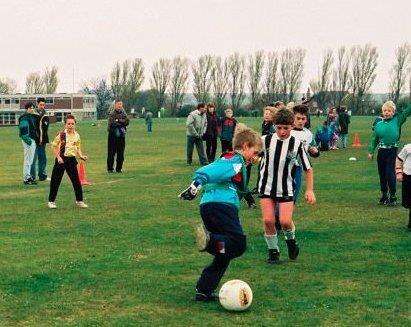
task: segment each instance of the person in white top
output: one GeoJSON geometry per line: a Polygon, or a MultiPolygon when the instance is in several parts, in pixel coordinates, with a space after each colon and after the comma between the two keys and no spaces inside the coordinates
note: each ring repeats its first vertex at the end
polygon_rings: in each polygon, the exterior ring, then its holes
{"type": "Polygon", "coordinates": [[[398,182],[402,182],[402,203],[403,207],[408,209],[409,211],[408,229],[411,230],[411,143],[406,144],[398,155],[396,161],[396,177],[398,182]]]}

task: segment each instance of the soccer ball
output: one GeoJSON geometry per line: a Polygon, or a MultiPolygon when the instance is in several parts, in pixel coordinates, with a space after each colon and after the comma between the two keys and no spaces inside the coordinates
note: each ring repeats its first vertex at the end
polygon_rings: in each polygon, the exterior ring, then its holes
{"type": "Polygon", "coordinates": [[[226,310],[235,311],[242,311],[247,309],[251,305],[253,297],[252,291],[250,287],[246,282],[239,280],[232,280],[225,283],[221,288],[219,294],[219,299],[220,303],[226,310]]]}

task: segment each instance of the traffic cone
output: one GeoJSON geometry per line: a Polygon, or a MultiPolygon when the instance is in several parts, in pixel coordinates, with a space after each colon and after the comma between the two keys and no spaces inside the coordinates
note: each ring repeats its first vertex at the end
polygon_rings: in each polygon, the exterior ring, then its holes
{"type": "Polygon", "coordinates": [[[81,185],[91,185],[91,182],[88,181],[86,175],[86,171],[85,166],[83,162],[80,162],[77,167],[78,171],[78,173],[81,185]]]}
{"type": "Polygon", "coordinates": [[[352,147],[357,148],[363,147],[362,146],[362,145],[360,141],[359,134],[357,133],[355,133],[354,137],[354,141],[352,145],[352,147]]]}

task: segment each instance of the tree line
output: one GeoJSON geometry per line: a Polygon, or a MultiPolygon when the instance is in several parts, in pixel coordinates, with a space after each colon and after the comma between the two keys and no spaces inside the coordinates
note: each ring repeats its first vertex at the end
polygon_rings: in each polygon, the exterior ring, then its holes
{"type": "MultiPolygon", "coordinates": [[[[303,76],[306,51],[301,48],[289,48],[282,51],[263,52],[259,51],[249,55],[234,53],[226,57],[208,55],[204,55],[192,61],[181,56],[171,58],[160,58],[150,68],[146,77],[144,63],[140,58],[115,63],[107,78],[97,78],[84,83],[81,92],[96,94],[98,101],[97,108],[99,117],[106,117],[111,101],[116,98],[122,99],[126,108],[145,108],[155,112],[161,108],[165,108],[171,116],[181,116],[187,113],[184,100],[191,86],[191,91],[197,102],[214,102],[219,111],[230,105],[235,112],[245,112],[258,111],[264,106],[279,100],[286,102],[295,101],[301,86],[303,76]],[[149,79],[150,89],[141,90],[145,78],[149,79]]],[[[318,74],[309,84],[315,101],[319,109],[325,110],[329,106],[347,105],[356,114],[366,114],[375,103],[370,90],[375,80],[379,54],[376,47],[370,44],[348,47],[343,46],[335,50],[329,48],[324,52],[318,74]]],[[[399,101],[410,78],[411,44],[405,43],[397,47],[395,54],[395,60],[390,70],[390,79],[388,85],[388,95],[395,103],[399,101]]],[[[30,73],[26,79],[26,93],[54,93],[58,86],[57,67],[46,68],[43,73],[30,73]]],[[[0,82],[0,93],[12,93],[16,87],[13,80],[2,78],[0,82]]]]}

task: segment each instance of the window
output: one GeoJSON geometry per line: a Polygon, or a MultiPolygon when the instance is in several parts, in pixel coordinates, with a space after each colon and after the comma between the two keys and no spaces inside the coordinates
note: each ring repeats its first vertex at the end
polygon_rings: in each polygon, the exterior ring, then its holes
{"type": "Polygon", "coordinates": [[[10,104],[10,99],[5,99],[5,103],[4,101],[5,104],[10,104]]]}
{"type": "Polygon", "coordinates": [[[14,104],[19,104],[20,100],[17,98],[13,98],[12,100],[11,98],[11,103],[14,104]]]}
{"type": "Polygon", "coordinates": [[[45,103],[48,104],[52,104],[50,105],[54,104],[54,98],[45,98],[45,103]]]}

